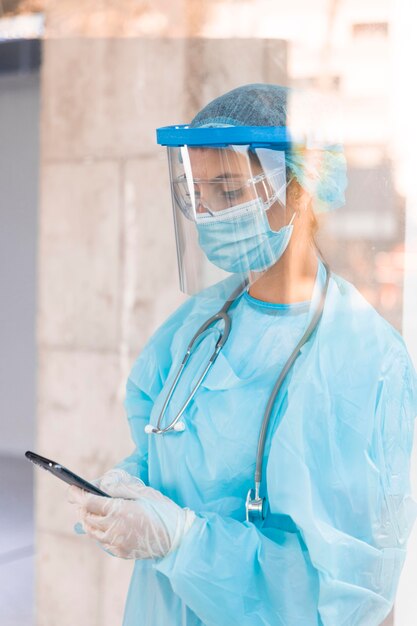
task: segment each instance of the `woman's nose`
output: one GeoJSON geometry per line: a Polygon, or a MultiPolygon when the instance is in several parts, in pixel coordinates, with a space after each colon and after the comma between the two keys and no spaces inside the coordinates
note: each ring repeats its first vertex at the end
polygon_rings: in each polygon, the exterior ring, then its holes
{"type": "Polygon", "coordinates": [[[196,212],[199,213],[211,213],[210,207],[210,203],[203,196],[200,191],[197,196],[196,194],[195,200],[196,206],[196,212]]]}
{"type": "Polygon", "coordinates": [[[210,190],[204,184],[200,184],[194,188],[194,192],[196,211],[198,213],[202,213],[211,212],[209,208],[210,204],[208,198],[209,192],[210,190]]]}
{"type": "Polygon", "coordinates": [[[203,200],[200,197],[196,202],[196,212],[199,213],[204,213],[208,212],[208,208],[205,204],[203,200]]]}

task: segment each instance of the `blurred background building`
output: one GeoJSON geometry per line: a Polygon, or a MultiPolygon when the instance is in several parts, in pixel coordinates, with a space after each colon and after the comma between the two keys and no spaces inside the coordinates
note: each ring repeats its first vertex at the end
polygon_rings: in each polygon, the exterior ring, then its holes
{"type": "MultiPolygon", "coordinates": [[[[43,0],[33,1],[0,0],[0,284],[2,297],[0,334],[2,341],[0,384],[0,487],[7,503],[0,511],[0,626],[114,626],[120,624],[132,563],[107,556],[84,537],[75,536],[64,485],[46,475],[35,475],[36,499],[32,505],[32,469],[22,455],[28,448],[55,459],[88,478],[95,478],[130,453],[133,446],[123,410],[124,384],[130,367],[149,335],[183,299],[178,288],[165,154],[155,145],[155,127],[188,121],[203,104],[225,91],[247,82],[267,82],[314,88],[334,101],[339,110],[338,127],[348,156],[349,180],[346,207],[323,219],[321,245],[333,269],[353,282],[386,319],[405,334],[412,355],[417,356],[416,304],[417,196],[412,168],[415,91],[405,63],[410,56],[410,27],[416,14],[409,0],[291,0],[138,0],[43,0]],[[34,570],[36,574],[36,611],[32,594],[34,570]]],[[[385,624],[414,626],[417,606],[412,589],[416,575],[417,547],[414,535],[395,610],[385,624]]]]}

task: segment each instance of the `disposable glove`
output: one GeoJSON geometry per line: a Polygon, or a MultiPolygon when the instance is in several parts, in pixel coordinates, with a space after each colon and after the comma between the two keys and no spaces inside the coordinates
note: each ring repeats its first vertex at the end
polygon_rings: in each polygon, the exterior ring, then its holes
{"type": "MultiPolygon", "coordinates": [[[[137,497],[141,488],[146,484],[143,481],[120,468],[112,468],[95,480],[90,481],[92,484],[110,495],[110,491],[114,492],[117,490],[119,497],[123,497],[128,499],[137,497]]],[[[81,522],[77,522],[74,526],[74,531],[78,534],[87,534],[81,522]]]]}
{"type": "Polygon", "coordinates": [[[187,508],[182,508],[158,491],[150,487],[118,483],[107,486],[107,492],[112,498],[93,495],[74,486],[68,488],[68,499],[71,503],[78,504],[83,526],[88,535],[99,542],[104,549],[114,556],[126,559],[149,559],[163,557],[178,548],[181,541],[190,528],[196,516],[194,512],[187,508]],[[134,494],[134,499],[126,499],[134,494]]]}

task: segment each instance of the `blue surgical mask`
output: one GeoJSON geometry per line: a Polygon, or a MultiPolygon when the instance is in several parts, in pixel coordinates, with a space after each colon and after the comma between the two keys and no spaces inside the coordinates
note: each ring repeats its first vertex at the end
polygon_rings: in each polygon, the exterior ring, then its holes
{"type": "Polygon", "coordinates": [[[267,217],[264,203],[261,197],[248,202],[240,204],[214,214],[197,214],[196,221],[200,245],[209,260],[218,267],[230,273],[246,273],[250,271],[263,271],[278,261],[285,251],[289,243],[293,230],[292,220],[288,225],[277,231],[271,229],[267,217]]]}

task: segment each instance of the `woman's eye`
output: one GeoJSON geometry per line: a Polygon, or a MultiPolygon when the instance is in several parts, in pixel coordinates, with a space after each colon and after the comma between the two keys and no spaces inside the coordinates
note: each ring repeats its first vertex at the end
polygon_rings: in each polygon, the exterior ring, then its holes
{"type": "Polygon", "coordinates": [[[240,189],[230,190],[223,190],[223,194],[225,198],[230,199],[235,199],[241,197],[243,193],[243,188],[238,188],[240,189]]]}

